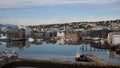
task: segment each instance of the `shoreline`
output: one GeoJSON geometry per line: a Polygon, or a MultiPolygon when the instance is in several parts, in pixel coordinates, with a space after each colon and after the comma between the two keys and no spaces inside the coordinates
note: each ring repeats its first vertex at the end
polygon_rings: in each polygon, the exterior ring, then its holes
{"type": "Polygon", "coordinates": [[[78,62],[66,61],[62,61],[48,60],[34,60],[23,59],[19,60],[15,62],[8,63],[2,66],[1,68],[11,68],[24,67],[28,67],[43,68],[84,68],[82,67],[87,68],[93,67],[96,68],[100,67],[98,68],[120,68],[120,64],[108,63],[103,63],[89,62],[78,62]]]}

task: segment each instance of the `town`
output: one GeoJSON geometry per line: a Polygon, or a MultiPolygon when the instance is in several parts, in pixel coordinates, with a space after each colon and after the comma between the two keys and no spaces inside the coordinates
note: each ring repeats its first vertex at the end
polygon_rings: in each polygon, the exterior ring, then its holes
{"type": "MultiPolygon", "coordinates": [[[[118,19],[116,20],[103,21],[93,22],[75,22],[60,24],[52,24],[34,25],[30,25],[26,26],[22,25],[18,26],[12,25],[3,26],[1,23],[0,30],[0,42],[4,42],[21,41],[28,41],[32,43],[36,42],[44,41],[48,41],[58,43],[61,45],[66,45],[64,44],[71,45],[79,45],[81,40],[83,42],[92,44],[92,46],[101,49],[110,49],[111,51],[115,51],[115,53],[120,55],[120,41],[119,43],[120,37],[120,20],[118,19]],[[96,45],[96,44],[100,44],[101,45],[96,45]]],[[[80,60],[80,56],[78,52],[76,56],[75,55],[76,61],[78,61],[80,60]]],[[[6,53],[6,52],[2,51],[1,53],[6,53]]],[[[95,62],[94,58],[92,58],[92,62],[94,60],[95,62]]],[[[89,58],[89,55],[87,55],[88,57],[86,58],[89,58]]],[[[13,52],[9,52],[7,53],[12,53],[13,52]]],[[[85,49],[83,48],[81,47],[81,49],[85,49]]]]}

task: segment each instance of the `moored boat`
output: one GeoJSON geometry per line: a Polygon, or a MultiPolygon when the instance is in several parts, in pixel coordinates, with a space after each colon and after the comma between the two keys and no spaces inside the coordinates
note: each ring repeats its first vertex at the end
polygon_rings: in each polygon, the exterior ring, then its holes
{"type": "Polygon", "coordinates": [[[34,42],[35,40],[32,38],[28,38],[29,43],[30,42],[34,42]]]}
{"type": "Polygon", "coordinates": [[[0,42],[9,42],[10,40],[11,39],[6,36],[1,36],[0,38],[0,42]]]}
{"type": "Polygon", "coordinates": [[[80,60],[80,53],[78,51],[75,56],[75,60],[78,61],[80,60]]]}
{"type": "Polygon", "coordinates": [[[75,60],[77,61],[84,62],[89,62],[89,60],[85,57],[87,54],[80,55],[80,53],[78,51],[75,56],[75,60]]]}

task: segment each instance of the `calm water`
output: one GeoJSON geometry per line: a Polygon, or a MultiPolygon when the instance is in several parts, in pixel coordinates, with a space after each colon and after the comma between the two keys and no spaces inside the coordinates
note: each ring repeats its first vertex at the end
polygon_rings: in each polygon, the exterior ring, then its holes
{"type": "Polygon", "coordinates": [[[52,43],[51,41],[41,42],[29,43],[28,41],[22,42],[17,41],[13,41],[9,43],[6,43],[0,42],[1,43],[0,46],[0,50],[17,50],[15,51],[19,54],[19,58],[32,59],[48,60],[53,60],[68,61],[75,61],[75,56],[76,52],[79,52],[81,54],[91,54],[96,56],[107,61],[113,62],[116,63],[120,63],[120,55],[116,54],[116,52],[113,52],[106,49],[98,49],[90,46],[90,44],[82,43],[75,45],[77,43],[72,43],[72,42],[65,44],[58,42],[59,41],[55,42],[53,41],[52,43]]]}

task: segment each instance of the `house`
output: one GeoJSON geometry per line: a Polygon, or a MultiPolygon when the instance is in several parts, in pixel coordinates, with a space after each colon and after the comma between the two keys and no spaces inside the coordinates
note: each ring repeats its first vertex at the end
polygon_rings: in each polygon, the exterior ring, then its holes
{"type": "Polygon", "coordinates": [[[65,32],[63,31],[58,31],[57,34],[57,39],[65,39],[65,32]]]}
{"type": "Polygon", "coordinates": [[[20,28],[19,30],[18,28],[18,34],[20,39],[25,38],[26,38],[25,31],[25,29],[24,28],[20,28]]]}
{"type": "Polygon", "coordinates": [[[66,31],[65,34],[65,38],[68,39],[73,38],[78,39],[79,38],[79,34],[78,31],[66,31]]]}
{"type": "Polygon", "coordinates": [[[120,38],[120,32],[111,32],[110,34],[109,32],[107,39],[108,39],[108,43],[111,44],[115,45],[120,44],[120,40],[119,42],[120,38]]]}
{"type": "Polygon", "coordinates": [[[70,40],[73,41],[74,41],[74,42],[79,40],[79,35],[78,31],[66,31],[65,34],[65,38],[66,42],[69,42],[70,40]]]}

